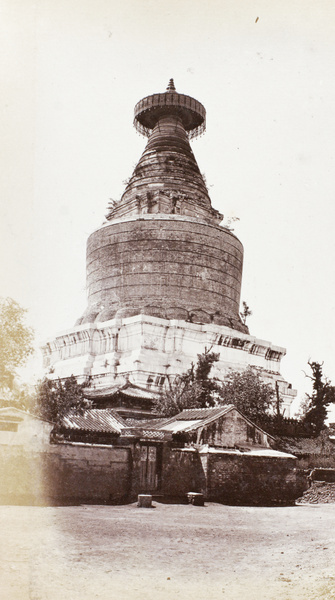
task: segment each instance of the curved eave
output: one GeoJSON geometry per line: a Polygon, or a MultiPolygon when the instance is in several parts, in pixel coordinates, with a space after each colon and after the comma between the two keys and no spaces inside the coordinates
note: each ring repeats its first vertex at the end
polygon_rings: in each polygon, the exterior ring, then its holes
{"type": "Polygon", "coordinates": [[[156,399],[160,396],[157,393],[134,386],[127,387],[108,387],[101,389],[87,389],[84,396],[91,400],[98,399],[107,399],[111,398],[117,394],[119,394],[127,398],[137,399],[141,399],[151,401],[156,399]]]}

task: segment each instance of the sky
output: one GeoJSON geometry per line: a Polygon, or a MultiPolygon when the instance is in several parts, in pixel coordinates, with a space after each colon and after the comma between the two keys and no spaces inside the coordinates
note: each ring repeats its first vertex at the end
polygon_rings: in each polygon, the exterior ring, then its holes
{"type": "MultiPolygon", "coordinates": [[[[248,322],[251,334],[287,349],[281,371],[298,391],[298,400],[310,389],[310,382],[305,376],[309,360],[324,361],[323,371],[335,384],[334,335],[335,311],[335,233],[335,115],[335,3],[331,0],[259,0],[122,0],[0,0],[0,138],[0,295],[12,297],[28,310],[27,321],[35,329],[36,347],[59,332],[71,328],[86,306],[85,273],[86,239],[103,221],[110,198],[118,200],[147,142],[132,127],[134,104],[144,96],[164,91],[170,77],[174,78],[177,91],[197,98],[207,109],[207,132],[191,144],[201,171],[205,174],[213,206],[225,215],[225,222],[236,217],[234,231],[243,244],[245,255],[241,301],[245,300],[253,312],[248,322]]],[[[38,352],[28,368],[31,379],[40,373],[41,357],[38,352]]]]}

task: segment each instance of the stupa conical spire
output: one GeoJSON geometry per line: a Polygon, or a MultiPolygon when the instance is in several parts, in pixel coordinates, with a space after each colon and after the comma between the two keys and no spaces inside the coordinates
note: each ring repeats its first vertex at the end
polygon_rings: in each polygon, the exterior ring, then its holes
{"type": "Polygon", "coordinates": [[[174,81],[170,79],[166,92],[149,96],[141,100],[135,107],[134,126],[140,133],[149,138],[145,149],[131,177],[121,200],[113,206],[107,218],[111,219],[144,213],[182,214],[210,222],[219,222],[223,217],[212,208],[207,188],[189,143],[189,138],[194,137],[205,130],[206,111],[202,104],[190,97],[176,92],[174,81]]]}

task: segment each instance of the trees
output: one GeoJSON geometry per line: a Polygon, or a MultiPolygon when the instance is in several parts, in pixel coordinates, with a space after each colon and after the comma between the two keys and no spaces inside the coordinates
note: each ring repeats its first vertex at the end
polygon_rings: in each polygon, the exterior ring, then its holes
{"type": "Polygon", "coordinates": [[[205,350],[204,354],[198,354],[197,365],[192,364],[190,369],[185,373],[168,382],[168,386],[156,402],[154,408],[155,412],[167,416],[172,416],[185,409],[200,408],[229,404],[233,404],[246,416],[258,424],[263,424],[271,411],[276,406],[275,391],[271,384],[265,384],[258,373],[250,367],[243,371],[231,371],[223,382],[210,377],[212,366],[219,358],[219,354],[205,350]]]}
{"type": "Polygon", "coordinates": [[[210,375],[213,364],[219,360],[219,353],[209,352],[206,347],[204,353],[197,355],[197,363],[194,369],[192,364],[192,380],[193,384],[198,390],[198,394],[197,396],[200,407],[214,406],[215,402],[215,397],[218,387],[218,383],[216,379],[210,377],[210,375]]]}
{"type": "Polygon", "coordinates": [[[249,366],[243,371],[231,371],[220,387],[218,404],[232,404],[246,416],[259,425],[264,423],[272,409],[274,408],[276,402],[275,397],[275,391],[271,384],[265,384],[262,380],[258,372],[256,372],[249,366]]]}
{"type": "Polygon", "coordinates": [[[218,361],[219,355],[206,349],[204,353],[198,355],[197,365],[192,364],[190,368],[183,374],[176,377],[172,380],[168,378],[168,386],[154,404],[154,411],[167,417],[175,415],[185,409],[196,408],[202,408],[215,405],[215,394],[218,387],[218,382],[214,379],[210,378],[210,372],[214,362],[218,361]]]}
{"type": "Polygon", "coordinates": [[[331,403],[335,402],[335,388],[328,379],[323,376],[323,363],[307,361],[313,375],[305,375],[313,381],[312,390],[312,394],[306,394],[305,402],[302,408],[303,410],[303,422],[309,425],[317,436],[324,427],[327,414],[327,408],[331,403]]]}
{"type": "Polygon", "coordinates": [[[231,216],[226,219],[228,220],[221,225],[233,233],[234,229],[232,226],[233,223],[240,220],[240,218],[239,217],[231,216]]]}
{"type": "Polygon", "coordinates": [[[250,308],[244,300],[242,304],[243,306],[243,311],[240,312],[240,316],[242,320],[243,324],[246,324],[247,318],[252,315],[252,310],[251,312],[250,308]]]}
{"type": "Polygon", "coordinates": [[[56,379],[52,380],[46,377],[38,383],[36,394],[34,412],[40,417],[44,419],[55,423],[59,425],[66,414],[70,412],[82,413],[85,410],[91,407],[91,402],[84,397],[84,389],[88,387],[89,383],[88,381],[78,385],[76,378],[73,375],[65,380],[56,379]]]}
{"type": "Polygon", "coordinates": [[[9,394],[15,396],[15,380],[18,368],[24,365],[28,357],[32,354],[34,349],[32,345],[33,337],[33,330],[25,324],[25,314],[27,311],[20,306],[17,302],[10,298],[0,298],[0,387],[2,395],[9,394]]]}

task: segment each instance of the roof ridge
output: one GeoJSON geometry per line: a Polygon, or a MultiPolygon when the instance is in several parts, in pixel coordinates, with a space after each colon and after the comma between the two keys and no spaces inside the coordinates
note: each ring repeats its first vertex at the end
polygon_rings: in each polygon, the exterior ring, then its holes
{"type": "Polygon", "coordinates": [[[218,410],[230,406],[234,406],[235,408],[235,405],[231,403],[227,404],[225,404],[218,406],[212,407],[208,407],[194,408],[184,409],[180,412],[199,411],[218,410]]]}

